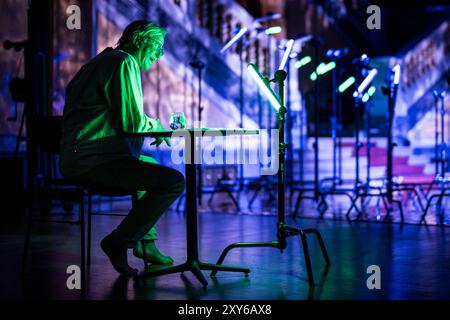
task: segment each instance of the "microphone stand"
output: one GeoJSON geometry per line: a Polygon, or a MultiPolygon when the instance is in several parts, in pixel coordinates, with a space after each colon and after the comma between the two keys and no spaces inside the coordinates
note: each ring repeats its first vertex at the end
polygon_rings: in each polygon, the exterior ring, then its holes
{"type": "MultiPolygon", "coordinates": [[[[278,182],[278,212],[277,235],[277,240],[269,242],[244,242],[231,244],[224,249],[216,264],[221,265],[229,251],[235,248],[262,247],[269,247],[279,249],[281,253],[287,247],[287,243],[286,239],[291,236],[300,236],[304,252],[306,268],[307,270],[309,286],[314,287],[315,285],[311,265],[311,260],[306,235],[311,233],[316,236],[326,263],[326,272],[331,263],[324,243],[320,233],[317,229],[300,229],[287,226],[285,219],[285,151],[286,147],[285,140],[285,115],[287,110],[284,106],[284,82],[288,73],[282,70],[278,70],[275,74],[275,78],[270,81],[278,83],[279,99],[282,107],[277,112],[277,119],[279,134],[279,139],[278,143],[279,149],[279,166],[277,174],[278,182]]],[[[212,277],[216,275],[217,269],[211,272],[212,277]]]]}

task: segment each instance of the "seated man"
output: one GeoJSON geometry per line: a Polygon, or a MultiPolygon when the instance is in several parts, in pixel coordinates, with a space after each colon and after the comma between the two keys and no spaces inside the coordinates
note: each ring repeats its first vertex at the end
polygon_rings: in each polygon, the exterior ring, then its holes
{"type": "MultiPolygon", "coordinates": [[[[141,156],[143,138],[127,137],[127,133],[151,132],[164,130],[159,120],[144,115],[140,71],[147,71],[163,54],[163,47],[166,30],[147,20],[140,20],[131,23],[124,31],[115,49],[111,48],[106,49],[81,68],[68,85],[66,91],[66,98],[63,116],[60,169],[64,177],[76,179],[89,183],[123,189],[140,193],[140,197],[129,213],[117,227],[101,241],[101,247],[109,258],[113,266],[119,273],[129,276],[135,275],[138,271],[128,266],[127,249],[132,247],[135,255],[141,258],[144,250],[152,263],[167,264],[173,263],[172,259],[160,253],[154,243],[156,233],[153,227],[164,212],[184,191],[185,183],[184,176],[176,170],[159,164],[141,156]],[[145,249],[140,245],[141,238],[148,240],[145,249]]],[[[170,147],[170,140],[166,138],[159,138],[151,144],[159,145],[165,141],[170,147]]]]}

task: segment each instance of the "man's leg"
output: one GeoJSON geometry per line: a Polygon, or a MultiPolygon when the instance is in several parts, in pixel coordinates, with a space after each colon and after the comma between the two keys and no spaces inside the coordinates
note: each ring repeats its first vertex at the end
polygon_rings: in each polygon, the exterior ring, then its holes
{"type": "MultiPolygon", "coordinates": [[[[164,255],[160,252],[156,245],[155,241],[157,238],[157,232],[155,227],[152,227],[145,235],[141,241],[139,241],[133,250],[133,255],[139,258],[144,259],[144,253],[143,241],[145,245],[145,256],[147,261],[153,264],[160,265],[168,265],[173,264],[174,261],[172,257],[164,255]]],[[[138,192],[138,198],[141,198],[145,192],[138,192]]]]}
{"type": "Polygon", "coordinates": [[[144,195],[137,201],[129,213],[115,230],[108,236],[102,240],[102,247],[107,254],[116,270],[121,273],[128,275],[133,275],[136,271],[128,266],[126,251],[127,248],[134,248],[139,240],[141,240],[156,223],[162,214],[184,191],[185,183],[183,175],[176,170],[163,166],[138,160],[132,157],[125,157],[125,158],[109,162],[97,167],[80,177],[85,181],[112,187],[125,189],[131,191],[146,191],[144,195]]]}
{"type": "MultiPolygon", "coordinates": [[[[174,260],[169,256],[163,255],[159,250],[156,245],[157,235],[156,227],[152,227],[143,238],[145,245],[145,256],[147,261],[153,264],[164,265],[173,264],[174,260]]],[[[133,250],[133,254],[137,257],[143,259],[144,257],[143,250],[142,241],[138,241],[137,245],[133,250]]],[[[153,157],[145,155],[140,155],[139,160],[149,163],[160,164],[153,157]]],[[[145,193],[145,191],[138,191],[137,194],[139,200],[145,193]]]]}

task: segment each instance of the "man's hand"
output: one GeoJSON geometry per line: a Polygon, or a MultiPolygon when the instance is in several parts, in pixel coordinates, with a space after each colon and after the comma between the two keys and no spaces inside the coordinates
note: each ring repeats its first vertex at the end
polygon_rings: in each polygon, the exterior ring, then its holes
{"type": "MultiPolygon", "coordinates": [[[[155,141],[152,142],[151,145],[156,145],[158,148],[164,141],[170,148],[171,144],[170,141],[170,137],[164,137],[166,138],[158,137],[160,138],[156,138],[155,141]]],[[[156,129],[155,132],[159,132],[166,131],[164,127],[162,125],[160,121],[160,119],[156,119],[157,123],[158,124],[156,129]]]]}

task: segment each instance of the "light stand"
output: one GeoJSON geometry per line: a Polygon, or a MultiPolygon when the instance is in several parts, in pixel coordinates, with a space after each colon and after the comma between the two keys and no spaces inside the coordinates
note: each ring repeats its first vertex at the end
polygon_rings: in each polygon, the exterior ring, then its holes
{"type": "Polygon", "coordinates": [[[435,182],[439,183],[440,187],[440,192],[429,197],[425,210],[421,218],[421,222],[425,222],[425,217],[431,205],[431,203],[434,198],[438,198],[437,205],[437,210],[442,222],[443,218],[443,213],[441,212],[443,197],[450,197],[449,184],[450,182],[445,176],[447,161],[447,146],[445,140],[445,112],[446,114],[445,105],[445,90],[437,91],[437,90],[433,92],[435,99],[435,114],[436,112],[435,121],[435,171],[436,173],[435,182]],[[441,131],[440,144],[439,141],[439,123],[441,131]],[[438,121],[438,114],[440,117],[440,121],[438,121]],[[439,101],[441,106],[439,107],[439,101]]]}
{"type": "MultiPolygon", "coordinates": [[[[238,51],[240,62],[239,94],[239,101],[240,123],[241,128],[243,127],[244,113],[244,94],[243,71],[244,64],[243,55],[244,47],[249,45],[254,41],[255,41],[260,33],[264,32],[269,35],[268,31],[271,28],[262,28],[260,23],[280,19],[282,15],[279,13],[270,13],[262,17],[257,18],[247,27],[242,27],[224,46],[220,51],[221,55],[224,53],[237,43],[238,43],[237,51],[238,51]],[[256,28],[258,35],[248,40],[243,43],[242,40],[248,33],[256,28]]],[[[210,202],[215,193],[222,190],[225,186],[227,192],[240,212],[240,208],[238,202],[232,195],[230,191],[231,183],[226,183],[229,179],[225,171],[222,176],[218,181],[210,198],[210,202]]],[[[244,181],[244,170],[243,161],[240,161],[239,168],[239,178],[238,199],[240,193],[243,189],[244,181]]],[[[256,191],[252,199],[249,203],[250,208],[251,204],[258,193],[256,191]]],[[[241,138],[241,149],[242,147],[242,136],[241,138]]],[[[241,156],[242,152],[240,152],[241,156]]]]}
{"type": "MultiPolygon", "coordinates": [[[[363,95],[377,74],[379,72],[374,68],[368,72],[366,77],[361,82],[357,81],[357,88],[353,94],[354,101],[355,119],[355,182],[353,190],[355,196],[351,199],[351,204],[345,216],[348,218],[353,208],[357,209],[356,203],[358,199],[362,198],[362,202],[364,205],[364,197],[372,195],[369,192],[369,185],[366,183],[362,183],[360,176],[360,155],[359,155],[362,145],[360,141],[360,129],[361,125],[360,123],[362,115],[362,109],[363,103],[362,101],[363,95]]],[[[357,61],[357,68],[356,79],[360,78],[363,69],[368,63],[368,59],[366,55],[364,55],[359,59],[357,61]]],[[[357,214],[361,214],[360,210],[357,214]]]]}
{"type": "MultiPolygon", "coordinates": [[[[395,106],[398,89],[400,78],[400,66],[396,65],[395,67],[391,69],[391,73],[389,81],[388,88],[384,88],[383,93],[388,96],[387,128],[387,185],[386,194],[382,194],[381,196],[387,198],[388,204],[396,203],[400,210],[402,224],[404,220],[403,211],[401,201],[395,200],[393,198],[394,187],[393,174],[393,152],[396,145],[393,141],[393,124],[395,112],[395,106]]],[[[407,186],[400,186],[398,183],[396,186],[396,191],[405,190],[415,191],[415,189],[407,186]]],[[[390,208],[387,205],[386,208],[390,208]]],[[[423,205],[420,203],[421,207],[423,205]]]]}
{"type": "MultiPolygon", "coordinates": [[[[239,86],[239,110],[240,116],[239,120],[241,129],[243,126],[244,94],[243,75],[243,50],[242,39],[250,30],[249,28],[245,27],[239,30],[223,47],[220,51],[221,55],[224,53],[237,43],[238,43],[237,51],[238,51],[240,63],[239,86]]],[[[224,166],[222,169],[222,175],[217,181],[212,192],[207,204],[211,206],[214,195],[219,192],[226,191],[229,196],[236,207],[237,211],[240,211],[239,201],[233,195],[231,190],[232,190],[234,183],[230,179],[224,166]]],[[[238,193],[242,190],[243,180],[243,168],[242,161],[240,161],[239,168],[239,184],[238,193]]],[[[201,170],[198,172],[201,178],[201,170]]],[[[260,22],[256,21],[253,23],[256,24],[260,22]]],[[[199,195],[200,198],[200,192],[199,195]]],[[[239,193],[238,196],[239,199],[239,193]]]]}
{"type": "MultiPolygon", "coordinates": [[[[355,126],[356,124],[356,160],[357,162],[355,188],[355,196],[352,200],[351,205],[347,213],[347,218],[353,207],[355,209],[358,198],[364,199],[364,197],[381,197],[387,212],[390,213],[392,203],[396,203],[399,208],[402,224],[404,221],[404,216],[401,201],[393,199],[394,186],[393,179],[393,150],[396,145],[393,141],[392,136],[393,123],[395,111],[395,103],[399,84],[400,66],[396,65],[390,71],[388,88],[383,88],[383,93],[388,96],[387,129],[387,176],[386,191],[381,190],[377,193],[371,193],[369,170],[366,183],[362,184],[359,179],[359,168],[358,164],[359,154],[359,126],[360,110],[362,102],[361,100],[362,94],[376,75],[376,69],[372,69],[369,74],[359,86],[353,96],[355,99],[355,108],[357,108],[355,126]]],[[[405,185],[395,184],[395,191],[417,191],[413,188],[405,185]]],[[[368,141],[370,144],[370,135],[368,141]]],[[[423,205],[419,203],[421,207],[423,205]]]]}
{"type": "MultiPolygon", "coordinates": [[[[325,198],[322,194],[320,190],[319,177],[319,82],[319,78],[318,76],[314,83],[314,104],[313,108],[314,124],[314,141],[313,145],[314,153],[314,185],[312,189],[301,185],[296,188],[291,189],[299,192],[294,211],[294,218],[295,218],[300,206],[301,200],[304,199],[311,199],[318,202],[318,209],[321,213],[325,212],[328,207],[325,198]],[[303,192],[313,191],[313,196],[303,196],[303,192]]],[[[318,70],[319,53],[319,49],[321,42],[319,38],[313,37],[309,40],[309,44],[314,48],[314,70],[318,70]]]]}
{"type": "MultiPolygon", "coordinates": [[[[216,264],[221,265],[229,251],[235,248],[258,247],[270,247],[278,249],[282,252],[287,247],[287,243],[286,239],[291,236],[297,235],[301,237],[304,253],[309,284],[310,288],[315,286],[312,270],[308,244],[306,235],[312,233],[317,237],[322,253],[326,262],[327,270],[331,263],[323,240],[318,230],[314,229],[298,229],[287,226],[285,220],[285,179],[284,175],[285,155],[285,149],[286,147],[284,138],[285,134],[285,119],[286,109],[284,106],[284,84],[287,74],[284,70],[278,70],[275,74],[275,79],[270,81],[278,83],[279,94],[277,98],[268,84],[266,79],[261,76],[257,70],[256,66],[249,64],[249,70],[253,75],[261,88],[277,111],[277,115],[279,135],[278,148],[279,146],[279,165],[277,174],[278,176],[278,212],[277,235],[277,240],[269,242],[246,242],[232,244],[226,247],[219,258],[216,264]]],[[[210,276],[215,276],[217,272],[215,269],[210,276]]]]}
{"type": "Polygon", "coordinates": [[[332,148],[333,152],[333,163],[332,170],[333,174],[331,178],[326,178],[321,180],[320,185],[326,181],[331,181],[332,185],[330,191],[334,190],[337,184],[342,185],[342,152],[341,148],[342,130],[342,116],[340,96],[337,90],[337,83],[340,76],[340,68],[339,61],[348,51],[348,49],[329,49],[326,54],[326,56],[336,63],[336,67],[332,71],[332,83],[331,87],[332,97],[332,115],[330,119],[331,125],[332,148]]]}

